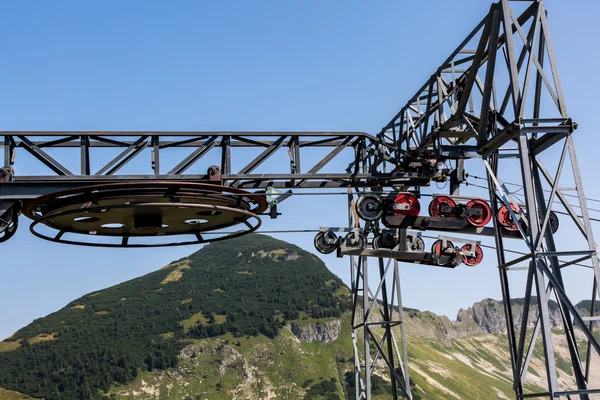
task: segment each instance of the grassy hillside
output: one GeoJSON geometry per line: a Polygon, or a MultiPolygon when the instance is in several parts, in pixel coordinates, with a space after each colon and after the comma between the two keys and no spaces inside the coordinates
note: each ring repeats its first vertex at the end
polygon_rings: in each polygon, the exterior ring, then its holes
{"type": "Polygon", "coordinates": [[[110,389],[115,382],[122,384],[133,380],[142,372],[175,367],[179,360],[177,356],[186,339],[214,337],[228,333],[235,337],[258,336],[275,337],[288,320],[299,318],[301,314],[313,318],[337,317],[349,308],[348,296],[335,295],[344,286],[317,257],[290,244],[263,235],[249,235],[238,239],[208,245],[190,256],[172,263],[158,271],[75,300],[59,311],[37,320],[17,332],[0,346],[0,386],[45,399],[86,399],[96,397],[110,389]]]}

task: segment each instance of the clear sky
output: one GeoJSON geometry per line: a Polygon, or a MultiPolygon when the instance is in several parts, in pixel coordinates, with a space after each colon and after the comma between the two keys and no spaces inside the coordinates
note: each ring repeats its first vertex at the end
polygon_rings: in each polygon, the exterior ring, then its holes
{"type": "MultiPolygon", "coordinates": [[[[102,1],[0,2],[0,130],[347,130],[377,133],[487,12],[490,0],[375,1],[174,1],[102,1]]],[[[143,250],[79,248],[48,243],[35,238],[27,230],[28,221],[23,218],[21,229],[10,242],[0,245],[0,339],[36,318],[46,315],[82,295],[150,272],[197,249],[193,247],[143,250]]],[[[559,68],[570,113],[581,126],[575,135],[588,196],[600,198],[597,182],[597,95],[600,91],[595,65],[599,62],[596,28],[600,4],[592,0],[572,2],[548,0],[546,4],[559,68]]],[[[405,305],[455,317],[457,310],[485,297],[500,298],[494,255],[489,253],[487,260],[476,269],[441,270],[403,264],[402,273],[405,305]]],[[[343,198],[300,197],[281,203],[282,218],[265,222],[264,229],[314,229],[320,226],[338,226],[346,223],[346,210],[343,198]]],[[[321,257],[334,272],[348,281],[348,260],[337,260],[333,255],[321,257]]],[[[313,234],[278,236],[312,251],[313,234]]]]}

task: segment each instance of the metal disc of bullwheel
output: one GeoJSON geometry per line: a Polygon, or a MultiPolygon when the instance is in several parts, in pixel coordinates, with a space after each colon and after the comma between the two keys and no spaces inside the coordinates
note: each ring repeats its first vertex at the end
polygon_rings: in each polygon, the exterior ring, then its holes
{"type": "Polygon", "coordinates": [[[8,240],[13,237],[16,232],[18,228],[18,217],[15,212],[13,208],[12,208],[0,218],[0,243],[4,242],[8,240]]]}
{"type": "MultiPolygon", "coordinates": [[[[500,224],[506,229],[510,231],[514,231],[518,230],[517,224],[512,217],[511,213],[506,205],[502,205],[497,213],[497,217],[500,224]]],[[[511,203],[510,206],[512,211],[517,215],[517,209],[515,205],[511,203]]]]}
{"type": "Polygon", "coordinates": [[[407,216],[411,216],[415,217],[419,215],[420,211],[420,205],[419,201],[417,197],[410,193],[399,193],[394,199],[394,203],[402,205],[408,205],[409,208],[406,210],[394,210],[394,215],[400,216],[401,215],[407,216]]]}
{"type": "Polygon", "coordinates": [[[201,243],[220,240],[233,236],[204,238],[202,234],[241,224],[243,229],[232,234],[236,236],[254,231],[260,226],[260,214],[266,210],[267,204],[263,196],[241,190],[214,185],[194,183],[152,182],[113,184],[92,186],[55,193],[32,200],[26,203],[23,213],[35,221],[30,228],[36,236],[46,239],[63,243],[108,247],[147,247],[201,243]],[[195,239],[182,242],[157,243],[130,243],[129,238],[158,237],[191,234],[195,239]],[[86,241],[79,239],[84,236],[107,237],[117,237],[122,239],[119,244],[86,241]],[[59,232],[54,236],[35,230],[39,225],[44,225],[59,232]],[[66,234],[74,234],[80,238],[74,240],[62,238],[66,234]]]}

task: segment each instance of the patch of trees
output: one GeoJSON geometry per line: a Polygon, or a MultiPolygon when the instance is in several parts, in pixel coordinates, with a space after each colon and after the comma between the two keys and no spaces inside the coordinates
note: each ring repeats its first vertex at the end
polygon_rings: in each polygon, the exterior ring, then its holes
{"type": "Polygon", "coordinates": [[[334,377],[329,380],[323,380],[319,383],[312,386],[306,392],[305,396],[305,400],[340,400],[338,393],[337,395],[336,381],[334,377]]]}

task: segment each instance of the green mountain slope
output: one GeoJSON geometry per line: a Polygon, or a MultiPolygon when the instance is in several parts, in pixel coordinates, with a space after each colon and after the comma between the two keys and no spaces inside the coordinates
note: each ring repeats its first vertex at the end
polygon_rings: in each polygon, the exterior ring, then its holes
{"type": "Polygon", "coordinates": [[[312,318],[339,317],[349,306],[348,296],[339,296],[344,286],[317,257],[293,245],[263,235],[249,235],[239,239],[211,244],[188,257],[173,263],[156,272],[77,299],[59,311],[37,320],[17,332],[0,346],[0,386],[47,399],[75,399],[97,397],[99,393],[108,391],[115,382],[123,384],[136,378],[139,372],[175,367],[185,339],[214,337],[228,332],[235,336],[255,336],[260,334],[272,339],[286,325],[286,321],[304,316],[312,318]]]}

